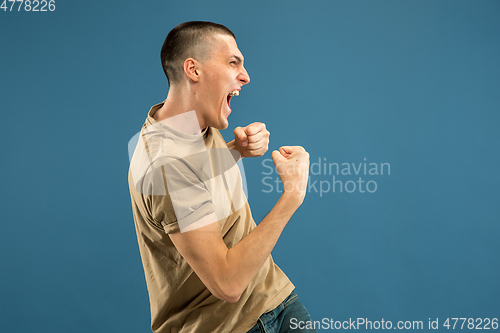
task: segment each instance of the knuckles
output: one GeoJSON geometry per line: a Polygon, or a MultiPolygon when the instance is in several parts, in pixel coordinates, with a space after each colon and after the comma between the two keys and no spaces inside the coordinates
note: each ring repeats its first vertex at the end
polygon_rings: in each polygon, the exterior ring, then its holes
{"type": "Polygon", "coordinates": [[[245,133],[246,133],[249,135],[255,135],[261,133],[267,133],[268,136],[269,134],[269,133],[266,128],[266,125],[263,123],[258,122],[254,122],[246,127],[245,129],[245,133]]]}

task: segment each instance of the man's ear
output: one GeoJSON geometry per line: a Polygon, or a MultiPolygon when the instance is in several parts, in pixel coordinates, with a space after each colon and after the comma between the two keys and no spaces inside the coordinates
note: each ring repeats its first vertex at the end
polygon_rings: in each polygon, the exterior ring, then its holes
{"type": "Polygon", "coordinates": [[[197,61],[191,58],[189,58],[185,60],[184,65],[184,71],[188,77],[192,80],[196,82],[198,82],[199,78],[199,74],[198,63],[197,61]]]}

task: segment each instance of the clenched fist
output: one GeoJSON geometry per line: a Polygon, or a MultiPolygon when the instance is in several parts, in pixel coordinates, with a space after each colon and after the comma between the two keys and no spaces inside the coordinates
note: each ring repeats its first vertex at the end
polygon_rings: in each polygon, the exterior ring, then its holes
{"type": "Polygon", "coordinates": [[[287,195],[293,197],[302,203],[306,193],[309,171],[309,164],[310,162],[309,155],[302,146],[283,146],[277,152],[276,150],[272,152],[272,158],[276,168],[284,187],[283,195],[287,195]]]}
{"type": "Polygon", "coordinates": [[[242,157],[255,157],[262,156],[268,149],[269,140],[270,132],[266,128],[265,123],[255,122],[243,128],[239,127],[235,128],[234,133],[235,137],[234,144],[234,149],[238,150],[238,151],[242,157]]]}

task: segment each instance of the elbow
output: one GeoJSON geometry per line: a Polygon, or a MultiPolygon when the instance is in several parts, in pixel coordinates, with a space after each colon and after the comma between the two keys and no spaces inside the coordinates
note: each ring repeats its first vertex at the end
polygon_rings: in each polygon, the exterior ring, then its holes
{"type": "Polygon", "coordinates": [[[224,301],[225,301],[229,303],[234,303],[238,302],[241,296],[242,295],[237,295],[233,296],[225,296],[220,299],[224,301]]]}
{"type": "Polygon", "coordinates": [[[229,303],[234,303],[238,302],[241,297],[242,293],[242,291],[240,291],[235,288],[230,288],[226,287],[226,288],[221,289],[219,293],[213,295],[216,297],[220,299],[229,303]]]}
{"type": "Polygon", "coordinates": [[[247,286],[242,283],[240,278],[235,274],[234,275],[234,271],[226,267],[228,266],[222,266],[209,276],[210,277],[205,284],[210,291],[211,291],[212,295],[221,300],[230,303],[235,303],[239,301],[243,293],[247,286]]]}

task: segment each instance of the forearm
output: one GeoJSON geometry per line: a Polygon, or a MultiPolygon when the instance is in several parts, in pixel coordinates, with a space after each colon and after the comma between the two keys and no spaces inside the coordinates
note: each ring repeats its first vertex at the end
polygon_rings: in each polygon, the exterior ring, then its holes
{"type": "Polygon", "coordinates": [[[233,140],[228,142],[227,141],[227,145],[229,149],[233,149],[237,150],[236,145],[236,144],[235,140],[233,140]]]}
{"type": "Polygon", "coordinates": [[[226,284],[231,286],[232,294],[240,295],[261,268],[271,253],[287,223],[301,203],[300,199],[292,195],[288,195],[285,191],[274,207],[270,212],[259,224],[255,229],[232,248],[227,251],[226,260],[227,273],[224,277],[226,284]]]}

